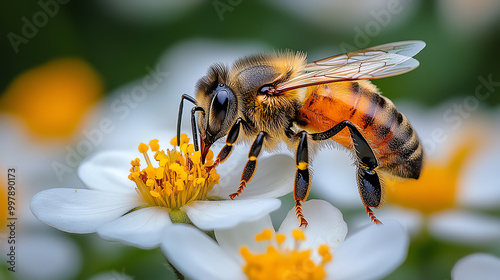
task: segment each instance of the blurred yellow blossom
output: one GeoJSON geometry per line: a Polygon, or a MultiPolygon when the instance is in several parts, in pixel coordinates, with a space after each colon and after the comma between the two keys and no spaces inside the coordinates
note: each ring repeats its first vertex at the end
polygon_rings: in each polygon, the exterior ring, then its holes
{"type": "Polygon", "coordinates": [[[98,99],[103,93],[103,87],[101,79],[94,69],[84,60],[76,58],[61,58],[49,62],[21,73],[11,82],[0,100],[0,108],[22,119],[34,134],[41,136],[50,137],[64,137],[72,134],[85,113],[98,99]]]}

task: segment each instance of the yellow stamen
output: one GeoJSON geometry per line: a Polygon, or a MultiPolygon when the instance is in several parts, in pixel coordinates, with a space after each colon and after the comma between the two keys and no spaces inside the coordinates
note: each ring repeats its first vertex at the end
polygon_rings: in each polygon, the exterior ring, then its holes
{"type": "MultiPolygon", "coordinates": [[[[324,265],[332,260],[332,256],[327,245],[322,245],[318,247],[318,254],[321,258],[320,264],[316,264],[311,257],[312,250],[302,250],[282,248],[281,244],[285,241],[285,235],[277,233],[274,237],[274,241],[277,245],[276,247],[271,244],[273,240],[273,230],[267,229],[256,235],[256,241],[265,241],[270,243],[265,253],[259,254],[254,254],[245,246],[241,247],[240,252],[244,259],[245,263],[243,267],[243,272],[247,275],[248,279],[254,280],[270,280],[279,279],[286,280],[290,279],[299,280],[314,280],[326,278],[326,273],[324,269],[324,265]]],[[[291,233],[298,243],[305,241],[305,234],[300,230],[296,230],[291,233]]]]}
{"type": "Polygon", "coordinates": [[[257,242],[264,241],[268,241],[272,239],[273,233],[271,229],[265,229],[259,234],[257,234],[255,238],[257,242]]]}
{"type": "Polygon", "coordinates": [[[430,214],[452,208],[456,206],[456,198],[459,181],[458,179],[463,166],[467,159],[476,147],[477,143],[465,143],[460,146],[449,162],[445,164],[441,164],[437,162],[425,162],[422,172],[418,180],[402,180],[389,179],[385,180],[387,193],[387,201],[401,206],[418,210],[425,214],[430,214]]]}
{"type": "Polygon", "coordinates": [[[152,151],[157,152],[155,151],[159,151],[159,143],[158,145],[159,140],[155,139],[153,141],[152,139],[149,143],[149,147],[150,146],[152,151]]]}
{"type": "MultiPolygon", "coordinates": [[[[140,159],[131,160],[132,167],[130,171],[129,179],[135,182],[137,187],[137,192],[147,205],[165,207],[173,210],[177,210],[184,205],[195,200],[205,200],[208,193],[219,181],[220,177],[214,168],[207,173],[206,169],[209,165],[200,163],[201,152],[195,152],[187,142],[189,139],[184,133],[181,137],[181,149],[162,151],[156,139],[149,142],[149,147],[144,144],[139,144],[139,151],[143,154],[145,159],[148,164],[146,168],[140,169],[140,159]],[[152,151],[155,152],[153,159],[157,161],[157,167],[154,166],[149,157],[148,152],[150,146],[152,151]]],[[[176,144],[175,138],[170,142],[176,144]]]]}

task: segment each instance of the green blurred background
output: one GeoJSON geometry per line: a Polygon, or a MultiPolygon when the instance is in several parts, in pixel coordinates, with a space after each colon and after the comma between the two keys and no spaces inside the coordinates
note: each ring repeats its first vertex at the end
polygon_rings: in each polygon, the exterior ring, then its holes
{"type": "MultiPolygon", "coordinates": [[[[391,98],[404,97],[430,105],[472,91],[477,84],[476,76],[491,74],[496,77],[500,74],[498,64],[500,60],[500,27],[498,15],[490,20],[480,13],[476,18],[466,19],[464,15],[457,14],[455,19],[446,20],[446,1],[376,1],[384,4],[367,8],[362,6],[367,1],[354,1],[345,13],[358,9],[370,9],[381,14],[391,2],[397,2],[402,12],[392,15],[386,27],[379,23],[379,33],[372,23],[377,19],[371,14],[354,20],[342,27],[335,27],[336,21],[321,22],[321,17],[314,21],[292,12],[278,4],[271,4],[264,1],[203,1],[199,0],[164,8],[165,12],[163,19],[154,8],[134,9],[134,5],[128,3],[128,11],[121,11],[115,7],[120,6],[119,1],[70,1],[66,4],[57,6],[60,10],[30,39],[18,46],[19,52],[15,52],[6,35],[11,32],[22,36],[23,16],[33,23],[33,15],[42,9],[36,1],[11,2],[3,4],[0,27],[3,38],[1,47],[2,65],[0,79],[0,87],[3,91],[12,79],[23,71],[52,59],[67,56],[77,56],[86,59],[103,77],[107,92],[131,80],[144,76],[144,65],[152,65],[166,49],[180,41],[196,37],[229,40],[251,39],[266,43],[276,49],[289,49],[307,51],[331,49],[331,55],[341,51],[342,42],[357,48],[403,40],[417,39],[425,41],[428,45],[418,57],[421,69],[411,74],[377,82],[382,88],[386,83],[398,88],[399,84],[408,83],[404,91],[392,91],[388,94],[391,98]],[[367,44],[355,44],[357,36],[365,38],[356,30],[361,30],[367,39],[357,41],[367,44]],[[182,6],[182,11],[177,11],[175,6],[182,6]]],[[[466,1],[459,1],[466,11],[482,4],[470,4],[466,1]]],[[[343,13],[331,3],[331,18],[343,13]]],[[[496,105],[500,100],[499,94],[486,101],[496,105]]],[[[153,3],[162,1],[145,1],[153,3]]]]}
{"type": "MultiPolygon", "coordinates": [[[[107,94],[121,86],[146,74],[145,67],[156,63],[166,50],[182,41],[195,38],[205,38],[229,42],[244,40],[267,44],[273,49],[291,49],[314,53],[313,59],[320,59],[319,54],[333,55],[342,52],[347,46],[353,50],[401,40],[424,40],[428,45],[416,58],[422,63],[418,69],[408,74],[375,82],[389,98],[406,100],[429,107],[436,106],[447,100],[463,98],[472,94],[480,83],[477,78],[492,76],[493,81],[500,82],[500,9],[497,1],[417,1],[362,1],[312,1],[307,4],[299,4],[294,1],[209,0],[171,1],[150,0],[146,1],[60,1],[46,1],[4,1],[0,6],[0,34],[2,38],[0,48],[0,92],[4,92],[15,77],[27,70],[54,59],[64,57],[80,57],[87,61],[101,76],[107,94]],[[290,5],[316,5],[321,8],[306,8],[295,10],[290,5]],[[43,23],[25,33],[28,24],[43,23]]],[[[108,245],[94,235],[67,235],[77,243],[83,254],[83,265],[75,279],[85,279],[104,271],[114,271],[127,274],[139,279],[173,279],[173,273],[164,265],[164,258],[159,250],[143,251],[118,244],[108,245]],[[99,246],[109,246],[114,253],[103,253],[99,246]]],[[[452,245],[437,241],[428,236],[421,236],[412,241],[409,257],[404,265],[396,270],[388,279],[449,279],[451,267],[459,258],[476,251],[475,247],[452,245]]],[[[480,103],[486,107],[494,107],[500,103],[500,94],[496,93],[480,103]]],[[[190,93],[195,86],[186,84],[184,93],[190,93]]],[[[164,92],[176,96],[180,92],[164,92]]],[[[7,279],[13,275],[3,274],[7,279]]]]}

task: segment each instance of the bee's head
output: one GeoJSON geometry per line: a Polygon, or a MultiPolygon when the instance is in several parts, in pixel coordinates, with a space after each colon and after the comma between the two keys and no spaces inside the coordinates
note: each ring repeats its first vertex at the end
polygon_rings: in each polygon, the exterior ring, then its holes
{"type": "Polygon", "coordinates": [[[203,112],[199,114],[198,121],[198,126],[200,134],[202,159],[204,161],[211,145],[220,138],[226,136],[237,116],[237,101],[232,89],[228,85],[227,66],[216,64],[209,68],[208,74],[199,80],[196,89],[196,93],[197,105],[203,108],[203,112]]]}

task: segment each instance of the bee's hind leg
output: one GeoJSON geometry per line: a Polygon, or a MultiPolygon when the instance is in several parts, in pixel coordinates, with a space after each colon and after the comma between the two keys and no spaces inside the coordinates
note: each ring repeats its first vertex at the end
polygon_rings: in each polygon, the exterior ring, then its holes
{"type": "Polygon", "coordinates": [[[295,178],[294,189],[295,209],[297,217],[300,221],[300,225],[305,227],[309,224],[304,217],[301,203],[305,201],[309,193],[310,187],[310,179],[309,160],[307,140],[308,133],[305,131],[300,131],[297,135],[300,139],[296,154],[296,163],[297,169],[295,178]]]}
{"type": "Polygon", "coordinates": [[[377,159],[373,151],[366,140],[353,124],[349,121],[346,120],[339,123],[330,129],[320,133],[311,134],[313,140],[319,141],[329,139],[334,136],[346,127],[348,127],[355,148],[357,171],[357,180],[359,191],[363,201],[365,208],[373,223],[378,224],[382,224],[375,216],[370,207],[379,207],[380,203],[381,203],[382,191],[380,179],[375,169],[378,165],[377,159]]]}

